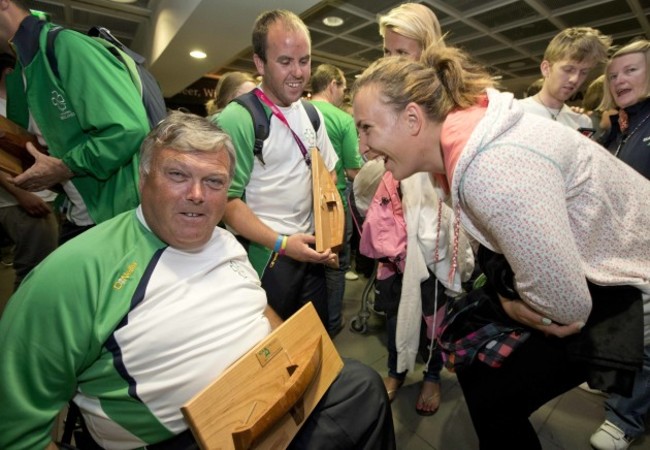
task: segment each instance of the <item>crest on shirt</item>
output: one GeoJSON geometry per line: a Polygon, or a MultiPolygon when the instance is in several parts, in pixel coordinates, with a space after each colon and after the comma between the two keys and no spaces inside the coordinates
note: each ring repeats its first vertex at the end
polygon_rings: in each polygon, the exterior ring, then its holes
{"type": "Polygon", "coordinates": [[[307,148],[317,147],[316,142],[316,133],[312,126],[310,125],[303,130],[303,137],[307,148]]]}
{"type": "Polygon", "coordinates": [[[229,266],[231,270],[242,278],[249,281],[253,281],[249,274],[242,264],[241,264],[236,260],[230,260],[229,262],[229,266]]]}
{"type": "Polygon", "coordinates": [[[52,89],[51,96],[51,102],[53,106],[57,108],[60,112],[60,119],[64,120],[69,118],[75,116],[74,112],[68,109],[68,106],[65,98],[62,93],[52,89]]]}

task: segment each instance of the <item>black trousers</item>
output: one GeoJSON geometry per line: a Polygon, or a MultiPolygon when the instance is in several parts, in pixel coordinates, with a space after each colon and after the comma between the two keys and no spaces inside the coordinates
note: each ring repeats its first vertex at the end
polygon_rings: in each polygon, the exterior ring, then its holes
{"type": "MultiPolygon", "coordinates": [[[[508,357],[501,367],[495,369],[477,360],[457,374],[482,450],[499,449],[542,449],[528,417],[546,402],[588,380],[592,387],[629,395],[636,370],[640,368],[643,356],[643,314],[640,291],[630,286],[598,286],[587,281],[592,301],[592,310],[587,323],[580,333],[563,339],[548,337],[534,330],[530,337],[508,357]]],[[[497,310],[502,312],[493,319],[498,322],[505,313],[500,306],[496,293],[511,299],[520,298],[514,287],[514,275],[505,257],[480,246],[476,259],[487,278],[486,290],[492,293],[497,310]]]]}
{"type": "Polygon", "coordinates": [[[308,302],[312,302],[322,322],[327,330],[329,321],[328,308],[328,295],[324,265],[297,261],[287,256],[280,256],[274,255],[267,265],[261,277],[262,286],[266,293],[268,303],[283,320],[287,319],[308,302]]]}
{"type": "Polygon", "coordinates": [[[479,361],[474,361],[471,366],[458,372],[457,376],[465,397],[473,424],[479,440],[481,450],[522,450],[534,450],[542,448],[535,431],[529,420],[529,416],[548,401],[577,386],[587,379],[587,370],[584,364],[572,362],[567,355],[566,343],[557,338],[547,337],[538,332],[534,332],[525,343],[510,355],[500,368],[492,368],[479,361]]]}
{"type": "Polygon", "coordinates": [[[343,370],[326,393],[290,445],[289,450],[391,450],[396,448],[391,408],[382,379],[376,371],[355,360],[346,360],[343,370]]]}

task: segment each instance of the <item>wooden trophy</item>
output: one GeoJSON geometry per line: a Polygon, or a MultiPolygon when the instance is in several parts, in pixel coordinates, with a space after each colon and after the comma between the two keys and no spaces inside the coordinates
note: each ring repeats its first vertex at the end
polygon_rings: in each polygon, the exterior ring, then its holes
{"type": "Polygon", "coordinates": [[[5,117],[0,115],[0,169],[8,173],[13,176],[20,174],[34,163],[34,159],[25,147],[26,143],[31,142],[40,152],[47,153],[38,142],[36,137],[23,128],[11,121],[5,117]]]}
{"type": "MultiPolygon", "coordinates": [[[[313,200],[316,246],[316,251],[322,252],[329,248],[337,254],[343,244],[344,236],[345,218],[343,204],[337,188],[331,177],[330,173],[325,165],[317,148],[311,148],[312,176],[313,200]]],[[[332,266],[338,267],[338,258],[332,266]]]]}
{"type": "Polygon", "coordinates": [[[195,438],[202,450],[281,449],[286,448],[343,367],[343,363],[319,318],[312,303],[308,303],[227,369],[211,384],[181,408],[195,438]]]}

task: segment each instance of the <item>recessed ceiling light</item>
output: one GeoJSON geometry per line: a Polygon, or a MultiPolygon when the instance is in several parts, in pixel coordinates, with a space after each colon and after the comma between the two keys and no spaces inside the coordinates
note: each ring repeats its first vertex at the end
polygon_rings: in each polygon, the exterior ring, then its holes
{"type": "Polygon", "coordinates": [[[326,26],[333,27],[338,27],[342,25],[343,25],[344,21],[343,19],[337,16],[327,16],[329,17],[325,17],[322,21],[326,26]]]}
{"type": "Polygon", "coordinates": [[[207,56],[208,55],[204,52],[200,50],[194,50],[190,52],[190,56],[197,59],[205,59],[207,56]]]}

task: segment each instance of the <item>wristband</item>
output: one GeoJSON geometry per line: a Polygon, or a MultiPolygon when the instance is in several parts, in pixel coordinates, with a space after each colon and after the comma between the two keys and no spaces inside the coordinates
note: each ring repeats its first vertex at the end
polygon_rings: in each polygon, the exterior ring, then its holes
{"type": "Polygon", "coordinates": [[[280,248],[278,253],[281,256],[285,255],[286,251],[286,248],[288,240],[288,236],[284,235],[282,239],[281,247],[280,248]]]}
{"type": "Polygon", "coordinates": [[[287,237],[285,235],[279,234],[274,245],[273,251],[277,253],[280,251],[283,240],[283,237],[287,237]]]}

